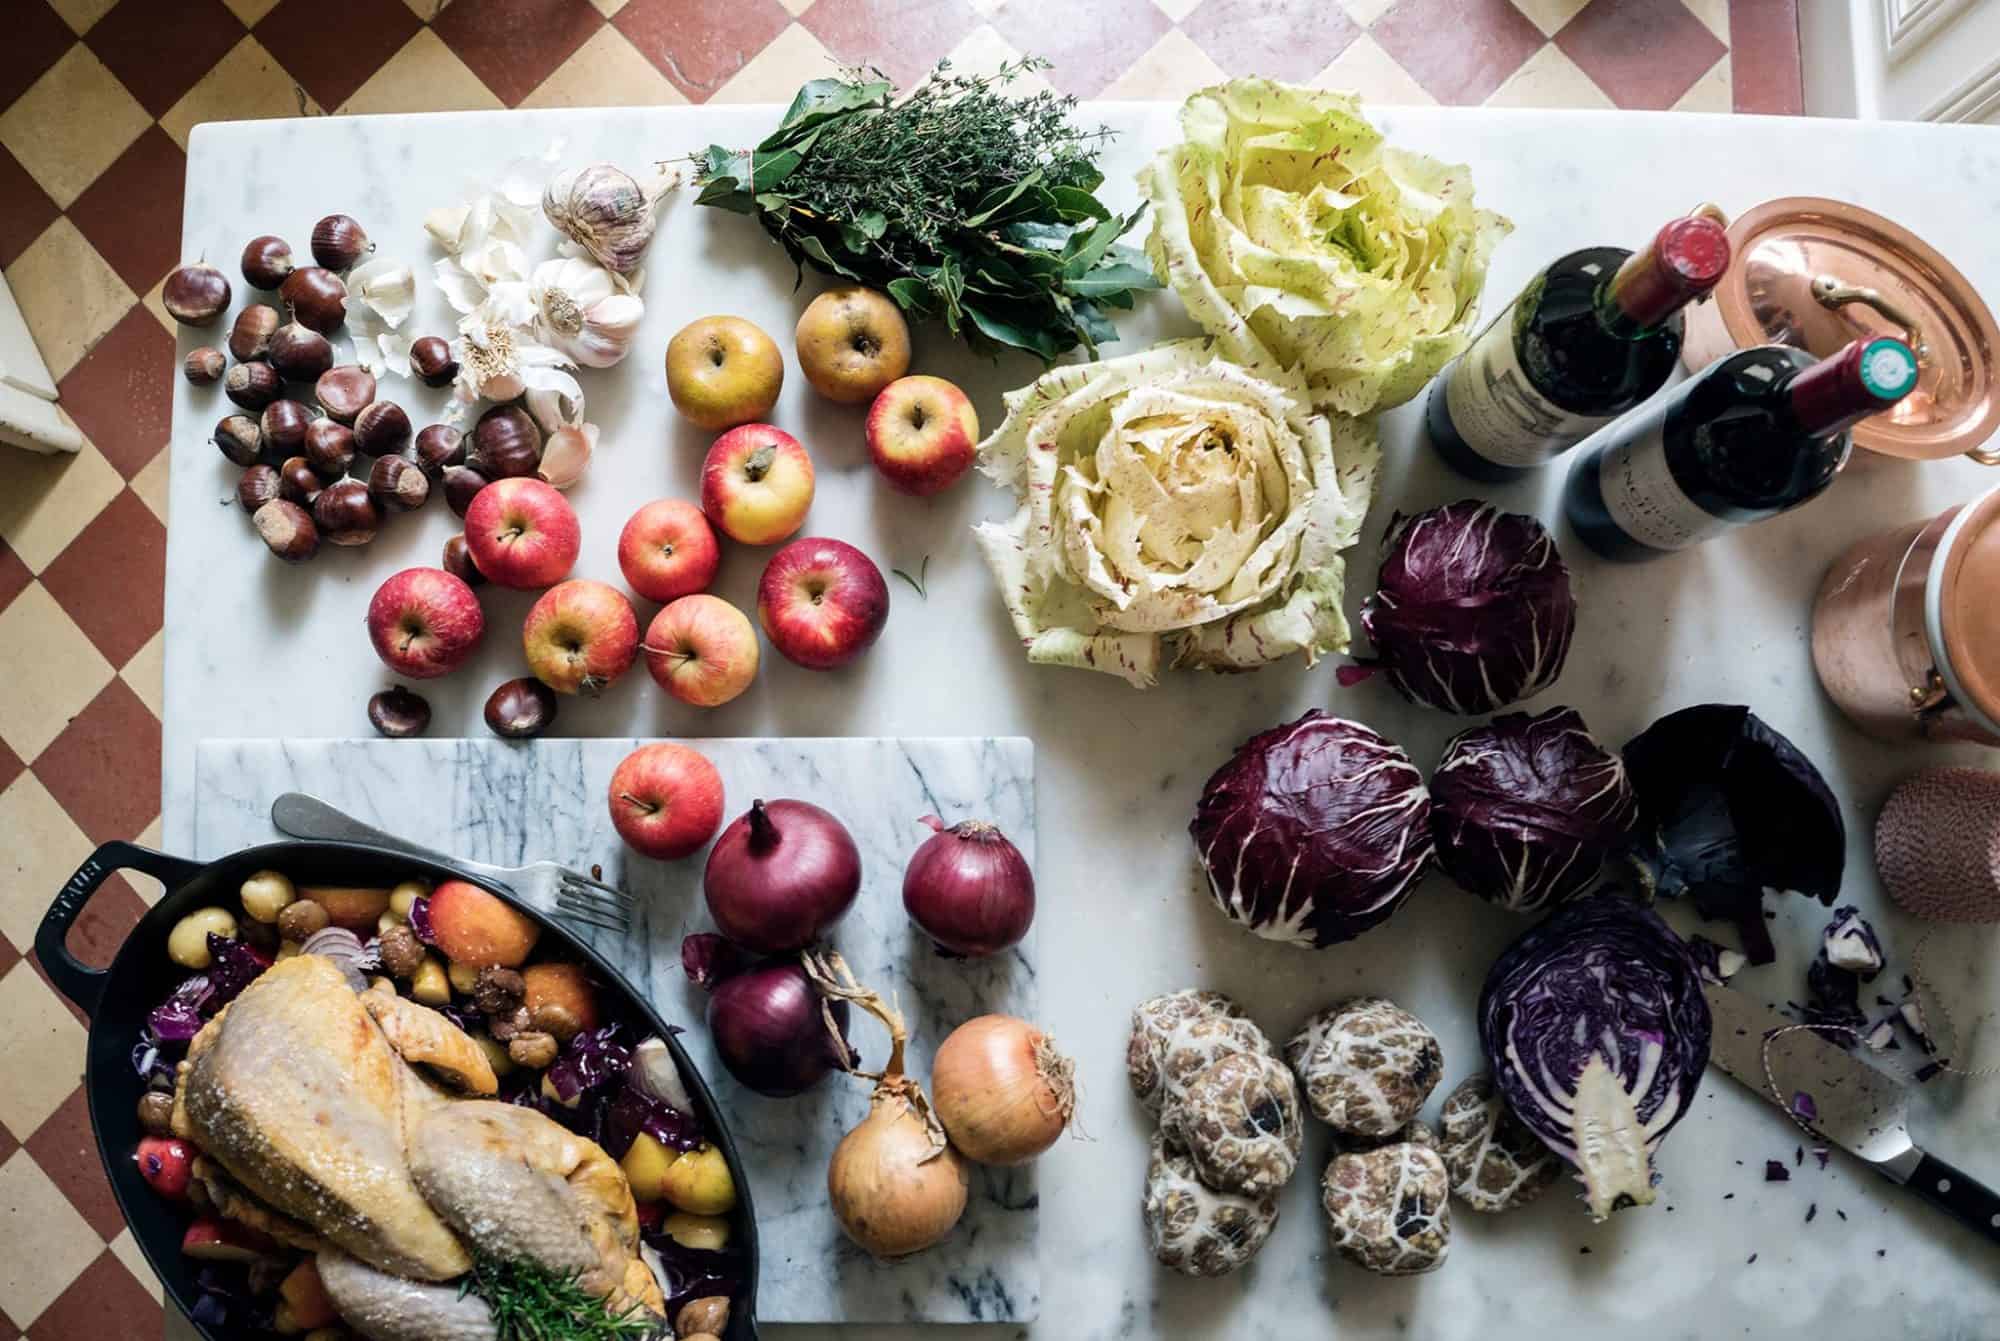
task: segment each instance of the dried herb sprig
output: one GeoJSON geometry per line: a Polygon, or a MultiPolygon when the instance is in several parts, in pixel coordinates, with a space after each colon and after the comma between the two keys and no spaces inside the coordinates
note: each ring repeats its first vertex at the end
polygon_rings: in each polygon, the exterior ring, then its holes
{"type": "Polygon", "coordinates": [[[582,1288],[575,1273],[559,1274],[526,1262],[506,1262],[480,1257],[462,1283],[461,1292],[478,1296],[487,1306],[499,1341],[642,1341],[668,1335],[666,1320],[637,1305],[620,1314],[613,1314],[604,1301],[582,1288]]]}

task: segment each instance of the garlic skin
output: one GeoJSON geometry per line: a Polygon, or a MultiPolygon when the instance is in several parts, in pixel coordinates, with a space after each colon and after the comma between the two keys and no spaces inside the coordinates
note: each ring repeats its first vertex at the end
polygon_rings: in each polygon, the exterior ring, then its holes
{"type": "Polygon", "coordinates": [[[548,483],[558,490],[567,490],[580,481],[587,467],[598,440],[599,431],[596,425],[585,424],[567,424],[559,428],[545,440],[539,472],[548,483]]]}
{"type": "Polygon", "coordinates": [[[551,224],[608,269],[623,276],[635,272],[658,226],[660,201],[680,179],[678,172],[658,165],[644,184],[614,165],[601,163],[561,173],[551,180],[542,195],[542,211],[551,224]]]}
{"type": "Polygon", "coordinates": [[[532,331],[500,321],[489,321],[483,313],[475,312],[460,320],[460,338],[452,343],[452,352],[461,365],[443,421],[451,425],[462,422],[470,408],[480,400],[504,402],[534,393],[553,393],[569,399],[580,419],[585,401],[581,387],[567,370],[572,362],[562,351],[534,341],[532,331]]]}
{"type": "Polygon", "coordinates": [[[629,292],[622,278],[587,259],[571,257],[547,261],[536,267],[528,283],[529,298],[535,309],[535,331],[547,343],[560,350],[585,367],[611,368],[625,358],[644,312],[644,302],[629,292]]]}
{"type": "Polygon", "coordinates": [[[415,275],[409,266],[385,257],[377,257],[351,271],[346,280],[346,304],[347,326],[354,343],[354,361],[378,378],[391,373],[405,377],[410,376],[409,341],[399,330],[413,311],[416,293],[415,275]]]}

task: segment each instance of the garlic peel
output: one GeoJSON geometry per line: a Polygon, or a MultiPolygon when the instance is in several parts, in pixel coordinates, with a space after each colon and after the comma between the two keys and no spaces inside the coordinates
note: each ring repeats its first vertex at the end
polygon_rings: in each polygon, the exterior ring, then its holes
{"type": "Polygon", "coordinates": [[[563,424],[545,440],[539,471],[549,484],[560,490],[566,490],[581,480],[597,443],[599,431],[594,424],[563,424]]]}

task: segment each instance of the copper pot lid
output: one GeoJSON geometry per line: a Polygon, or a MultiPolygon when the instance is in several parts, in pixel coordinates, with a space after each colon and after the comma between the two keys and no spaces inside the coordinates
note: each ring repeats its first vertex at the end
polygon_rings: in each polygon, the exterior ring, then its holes
{"type": "Polygon", "coordinates": [[[1792,344],[1824,358],[1856,338],[1904,337],[1919,355],[1919,385],[1892,408],[1861,422],[1852,432],[1855,444],[1877,452],[1910,459],[1936,459],[1967,453],[1988,464],[2000,464],[2000,444],[1986,445],[2000,425],[2000,396],[1995,364],[2000,335],[1993,316],[1964,275],[1926,243],[1890,220],[1851,204],[1815,197],[1788,197],[1767,202],[1741,215],[1729,229],[1734,260],[1716,294],[1725,326],[1738,347],[1769,343],[1792,344]]]}
{"type": "Polygon", "coordinates": [[[1925,624],[1944,691],[2000,736],[2000,618],[1995,617],[1995,594],[2000,592],[2000,488],[1994,488],[1961,509],[1939,542],[1940,555],[1932,563],[1925,590],[1925,624]]]}

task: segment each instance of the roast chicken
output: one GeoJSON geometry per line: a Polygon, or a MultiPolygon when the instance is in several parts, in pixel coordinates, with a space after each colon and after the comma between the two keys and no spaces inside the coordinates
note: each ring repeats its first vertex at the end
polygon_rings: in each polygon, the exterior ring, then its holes
{"type": "Polygon", "coordinates": [[[348,1325],[372,1341],[486,1341],[494,1332],[483,1304],[450,1283],[470,1270],[475,1256],[535,1264],[571,1276],[618,1314],[636,1305],[663,1314],[661,1290],[640,1255],[636,1206],[622,1171],[603,1149],[531,1109],[474,1097],[496,1093],[498,1082],[480,1046],[441,1013],[380,988],[357,994],[331,960],[301,955],[276,963],[211,1020],[194,1039],[177,1076],[173,1127],[202,1150],[195,1174],[219,1212],[319,1254],[321,1278],[348,1325]]]}

